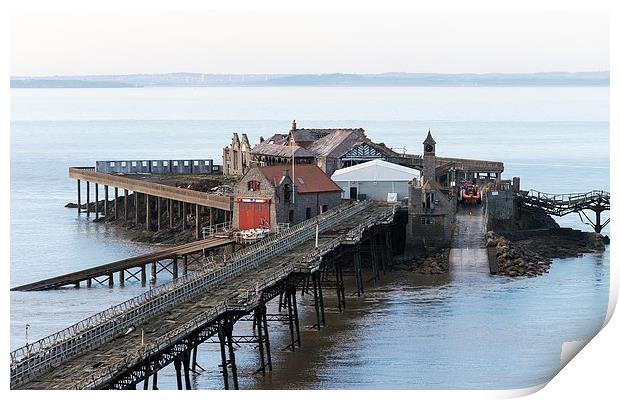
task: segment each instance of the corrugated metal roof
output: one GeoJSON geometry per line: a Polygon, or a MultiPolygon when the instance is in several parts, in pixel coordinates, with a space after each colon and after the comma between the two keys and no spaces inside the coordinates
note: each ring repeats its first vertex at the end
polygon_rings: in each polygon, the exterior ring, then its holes
{"type": "MultiPolygon", "coordinates": [[[[324,173],[320,168],[315,165],[303,164],[295,164],[295,180],[294,184],[297,189],[298,193],[340,192],[341,188],[324,173]]],[[[293,179],[291,165],[275,165],[273,166],[259,167],[261,171],[270,182],[280,182],[286,170],[288,174],[293,179]]]]}

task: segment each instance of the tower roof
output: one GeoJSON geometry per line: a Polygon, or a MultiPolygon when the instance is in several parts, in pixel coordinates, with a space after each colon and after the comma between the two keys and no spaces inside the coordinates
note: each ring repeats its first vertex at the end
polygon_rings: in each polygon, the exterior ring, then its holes
{"type": "Polygon", "coordinates": [[[435,145],[436,143],[431,134],[431,131],[429,130],[426,138],[423,143],[424,144],[426,145],[427,144],[435,145]]]}

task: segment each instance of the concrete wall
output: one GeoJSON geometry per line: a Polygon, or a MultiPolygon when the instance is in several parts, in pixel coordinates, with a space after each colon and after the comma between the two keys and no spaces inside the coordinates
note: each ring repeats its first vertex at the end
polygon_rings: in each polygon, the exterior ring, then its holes
{"type": "Polygon", "coordinates": [[[150,173],[155,174],[216,174],[221,172],[221,166],[213,164],[213,160],[208,159],[194,160],[182,160],[125,160],[103,161],[96,161],[96,171],[103,173],[140,174],[150,173]]]}

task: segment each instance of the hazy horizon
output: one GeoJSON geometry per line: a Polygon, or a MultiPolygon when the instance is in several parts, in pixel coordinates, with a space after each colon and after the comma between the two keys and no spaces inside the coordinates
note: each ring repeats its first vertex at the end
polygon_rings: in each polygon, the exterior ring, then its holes
{"type": "Polygon", "coordinates": [[[79,13],[48,14],[19,11],[11,14],[11,76],[66,76],[164,74],[191,71],[207,74],[328,74],[337,71],[346,74],[375,74],[393,71],[410,71],[416,73],[463,74],[609,71],[609,15],[603,11],[535,10],[501,11],[432,11],[428,10],[340,11],[329,10],[283,11],[201,11],[164,11],[79,13]]]}

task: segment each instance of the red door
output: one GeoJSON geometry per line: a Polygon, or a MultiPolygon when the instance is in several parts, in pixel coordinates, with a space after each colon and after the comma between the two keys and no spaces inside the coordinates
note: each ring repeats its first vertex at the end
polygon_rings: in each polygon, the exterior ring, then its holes
{"type": "Polygon", "coordinates": [[[239,217],[239,229],[244,230],[258,228],[270,228],[270,200],[262,199],[238,199],[239,217]]]}

